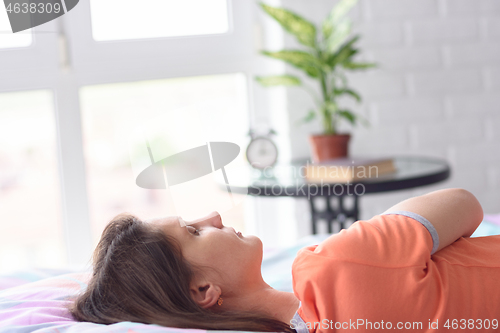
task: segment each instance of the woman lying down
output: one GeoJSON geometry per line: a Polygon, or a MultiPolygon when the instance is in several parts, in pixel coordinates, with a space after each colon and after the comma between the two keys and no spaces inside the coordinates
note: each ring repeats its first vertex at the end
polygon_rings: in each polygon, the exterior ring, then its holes
{"type": "Polygon", "coordinates": [[[186,222],[176,216],[143,221],[132,215],[119,215],[106,227],[94,254],[94,271],[86,292],[78,297],[71,311],[77,320],[108,324],[123,321],[141,322],[173,327],[225,330],[300,332],[359,331],[367,332],[394,329],[416,332],[435,332],[461,328],[476,331],[498,328],[500,313],[500,236],[469,238],[482,220],[483,214],[480,204],[472,194],[463,189],[446,189],[403,201],[369,220],[356,222],[350,228],[332,236],[319,245],[301,249],[292,267],[294,294],[276,290],[265,283],[261,275],[262,243],[257,237],[243,235],[232,228],[224,226],[217,212],[195,221],[186,222]]]}

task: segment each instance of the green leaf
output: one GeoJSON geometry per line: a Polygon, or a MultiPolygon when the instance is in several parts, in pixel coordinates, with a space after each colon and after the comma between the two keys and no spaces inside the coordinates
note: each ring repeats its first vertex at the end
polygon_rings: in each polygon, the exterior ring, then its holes
{"type": "Polygon", "coordinates": [[[301,80],[298,78],[294,76],[288,75],[282,75],[278,76],[256,77],[256,80],[262,85],[266,87],[273,86],[297,86],[301,85],[301,80]]]}
{"type": "Polygon", "coordinates": [[[331,35],[325,40],[325,48],[326,52],[330,54],[335,53],[338,49],[345,41],[351,32],[351,27],[352,23],[347,19],[338,24],[335,28],[331,35]]]}
{"type": "Polygon", "coordinates": [[[323,21],[322,27],[323,35],[325,39],[329,39],[338,24],[358,1],[359,0],[341,0],[331,11],[327,18],[323,21]]]}
{"type": "Polygon", "coordinates": [[[361,69],[365,69],[372,68],[378,66],[374,63],[360,63],[350,62],[346,62],[341,65],[345,68],[353,70],[361,69]]]}
{"type": "Polygon", "coordinates": [[[344,89],[334,88],[333,88],[332,92],[332,96],[335,97],[341,95],[343,93],[344,89]]]}
{"type": "Polygon", "coordinates": [[[308,114],[303,118],[303,122],[309,122],[316,118],[316,112],[313,110],[309,110],[308,114]]]}
{"type": "Polygon", "coordinates": [[[345,88],[341,89],[337,88],[334,88],[332,92],[333,97],[334,97],[346,94],[349,95],[355,99],[358,103],[362,100],[360,95],[358,93],[351,89],[345,88]]]}
{"type": "Polygon", "coordinates": [[[358,51],[358,50],[353,48],[353,44],[359,39],[359,35],[357,35],[353,37],[342,46],[338,51],[334,53],[327,59],[326,63],[333,69],[336,65],[341,64],[345,62],[355,55],[358,51]]]}
{"type": "Polygon", "coordinates": [[[320,74],[320,70],[321,64],[317,58],[309,53],[303,51],[291,50],[281,50],[283,51],[273,52],[263,51],[262,54],[276,59],[282,60],[300,69],[305,71],[308,75],[314,78],[318,77],[320,74]]]}
{"type": "Polygon", "coordinates": [[[357,4],[358,0],[341,0],[332,10],[329,17],[333,23],[337,23],[357,4]]]}
{"type": "Polygon", "coordinates": [[[351,58],[358,52],[356,49],[349,48],[345,48],[347,49],[343,49],[342,52],[339,52],[337,58],[336,57],[336,62],[339,64],[343,64],[347,62],[350,62],[351,58]]]}
{"type": "Polygon", "coordinates": [[[352,96],[359,104],[362,100],[362,99],[360,95],[358,93],[351,89],[344,89],[343,93],[352,96]]]}
{"type": "Polygon", "coordinates": [[[333,101],[327,101],[324,103],[324,107],[323,111],[327,114],[333,114],[337,112],[338,108],[337,103],[333,101]]]}
{"type": "Polygon", "coordinates": [[[315,48],[316,44],[316,26],[302,17],[292,12],[282,8],[272,7],[262,3],[260,4],[264,11],[272,17],[287,31],[295,36],[301,44],[314,48],[315,48]]]}
{"type": "Polygon", "coordinates": [[[357,118],[355,114],[348,110],[339,110],[338,112],[339,116],[343,117],[344,118],[349,121],[352,125],[355,125],[356,123],[357,118]]]}
{"type": "Polygon", "coordinates": [[[316,111],[310,109],[306,116],[300,119],[296,122],[296,125],[299,125],[310,122],[311,121],[316,118],[317,114],[316,111]]]}

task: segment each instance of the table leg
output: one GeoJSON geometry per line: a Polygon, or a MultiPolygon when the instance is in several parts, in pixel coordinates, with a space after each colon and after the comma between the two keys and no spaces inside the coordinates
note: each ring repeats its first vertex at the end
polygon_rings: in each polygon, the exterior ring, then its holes
{"type": "Polygon", "coordinates": [[[333,232],[333,223],[339,222],[341,230],[346,227],[346,221],[348,218],[352,218],[354,222],[358,220],[359,214],[359,198],[357,195],[353,195],[354,203],[352,209],[346,209],[344,199],[345,196],[316,196],[309,199],[312,222],[312,233],[317,235],[317,225],[319,220],[323,219],[327,221],[328,234],[333,232]],[[317,210],[315,203],[319,197],[326,201],[326,209],[322,211],[317,210]],[[333,209],[330,201],[334,197],[338,202],[338,209],[333,209]]]}
{"type": "Polygon", "coordinates": [[[310,198],[309,200],[310,206],[311,215],[312,229],[312,234],[317,234],[317,219],[316,214],[317,214],[314,203],[314,198],[310,198]]]}
{"type": "MultiPolygon", "coordinates": [[[[333,231],[332,232],[333,223],[332,223],[335,218],[334,215],[334,211],[331,206],[331,204],[330,197],[325,197],[326,203],[326,210],[327,212],[332,213],[329,217],[327,225],[328,229],[328,233],[332,233],[333,231]]],[[[343,197],[339,197],[340,200],[343,197]]]]}

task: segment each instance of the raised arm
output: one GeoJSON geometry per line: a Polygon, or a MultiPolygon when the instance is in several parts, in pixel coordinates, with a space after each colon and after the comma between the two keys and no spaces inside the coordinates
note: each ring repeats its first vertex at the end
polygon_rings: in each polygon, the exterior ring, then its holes
{"type": "Polygon", "coordinates": [[[427,219],[435,228],[439,237],[439,244],[438,251],[454,242],[461,237],[470,237],[483,219],[483,211],[480,204],[473,194],[463,189],[446,189],[436,191],[420,196],[405,200],[388,209],[386,212],[397,211],[407,211],[416,213],[427,219]]]}

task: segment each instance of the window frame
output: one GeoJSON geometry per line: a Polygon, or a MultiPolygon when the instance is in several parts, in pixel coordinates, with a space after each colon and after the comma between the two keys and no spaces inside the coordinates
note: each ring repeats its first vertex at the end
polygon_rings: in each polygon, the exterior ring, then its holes
{"type": "MultiPolygon", "coordinates": [[[[54,94],[54,110],[57,134],[58,159],[61,193],[62,218],[69,265],[76,269],[88,264],[93,245],[90,226],[79,92],[81,86],[99,84],[233,73],[239,72],[247,75],[247,95],[251,102],[252,90],[252,77],[255,54],[253,42],[253,20],[254,4],[249,0],[228,0],[229,32],[224,34],[103,42],[93,40],[91,28],[90,1],[80,1],[76,7],[62,16],[41,26],[33,28],[33,44],[29,47],[0,49],[0,72],[5,80],[0,80],[0,93],[5,92],[41,89],[51,89],[54,94]]],[[[249,103],[249,118],[252,125],[252,103],[249,103]]]]}
{"type": "Polygon", "coordinates": [[[223,34],[123,40],[113,41],[95,41],[92,36],[90,1],[82,2],[70,12],[63,17],[70,43],[71,64],[79,74],[79,78],[82,84],[113,81],[131,81],[139,79],[167,78],[193,76],[246,71],[254,55],[254,50],[252,40],[252,15],[248,15],[252,10],[252,3],[247,0],[228,0],[229,31],[223,34]]]}
{"type": "Polygon", "coordinates": [[[53,70],[57,68],[57,35],[58,27],[56,21],[51,21],[42,26],[32,28],[32,44],[28,46],[8,48],[0,48],[0,73],[7,76],[7,78],[20,80],[19,75],[14,74],[20,71],[28,71],[53,70]]]}

